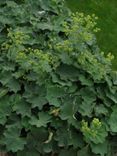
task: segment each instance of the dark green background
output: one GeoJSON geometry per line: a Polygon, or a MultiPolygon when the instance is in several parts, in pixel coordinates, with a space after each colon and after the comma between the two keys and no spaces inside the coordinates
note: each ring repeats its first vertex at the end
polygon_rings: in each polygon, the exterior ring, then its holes
{"type": "Polygon", "coordinates": [[[97,35],[97,39],[99,47],[106,53],[111,52],[115,57],[115,59],[113,61],[113,69],[116,70],[117,70],[117,0],[66,0],[68,6],[72,11],[77,12],[75,11],[83,12],[87,14],[90,14],[94,13],[99,17],[98,22],[98,27],[102,29],[101,30],[97,35]]]}

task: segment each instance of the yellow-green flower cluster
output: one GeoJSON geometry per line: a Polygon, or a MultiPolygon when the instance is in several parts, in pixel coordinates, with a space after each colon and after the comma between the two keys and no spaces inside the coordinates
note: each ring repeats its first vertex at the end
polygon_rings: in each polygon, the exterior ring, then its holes
{"type": "Polygon", "coordinates": [[[10,28],[11,29],[7,29],[8,33],[7,36],[8,40],[2,44],[2,50],[7,50],[13,46],[15,46],[15,47],[19,45],[22,45],[28,38],[29,40],[29,36],[27,35],[23,32],[22,31],[17,29],[18,30],[13,30],[10,28]]]}
{"type": "Polygon", "coordinates": [[[106,59],[108,59],[106,60],[110,62],[115,58],[113,57],[115,56],[110,53],[108,53],[106,59]]]}
{"type": "Polygon", "coordinates": [[[78,63],[83,67],[83,69],[90,73],[94,78],[95,76],[95,79],[101,79],[105,76],[106,72],[106,70],[105,65],[99,62],[95,55],[93,55],[90,51],[86,51],[81,53],[80,53],[77,59],[78,63]]]}
{"type": "Polygon", "coordinates": [[[32,49],[30,53],[30,56],[34,56],[32,57],[36,58],[41,61],[44,61],[49,62],[47,63],[55,67],[55,65],[56,67],[55,62],[59,60],[58,59],[57,57],[52,55],[52,54],[48,52],[49,53],[42,52],[44,51],[37,49],[32,50],[34,49],[32,49]]]}
{"type": "Polygon", "coordinates": [[[98,120],[100,119],[94,118],[92,121],[92,127],[96,128],[100,128],[102,125],[102,123],[98,120]]]}
{"type": "Polygon", "coordinates": [[[43,52],[42,50],[29,48],[27,49],[23,50],[25,51],[20,51],[17,55],[16,60],[20,63],[24,63],[28,62],[26,63],[31,67],[29,68],[35,69],[39,69],[44,70],[42,69],[47,67],[45,66],[50,66],[50,68],[55,69],[56,69],[59,64],[58,58],[57,57],[52,55],[53,54],[43,52]]]}
{"type": "Polygon", "coordinates": [[[71,42],[69,41],[71,40],[65,40],[65,41],[58,43],[55,45],[56,50],[60,52],[63,51],[69,53],[73,52],[73,47],[71,42]]]}
{"type": "Polygon", "coordinates": [[[90,133],[91,131],[89,127],[88,126],[88,122],[87,122],[84,120],[82,120],[82,132],[85,133],[90,133]]]}
{"type": "Polygon", "coordinates": [[[23,44],[26,39],[29,39],[29,36],[25,34],[25,33],[20,30],[17,29],[17,30],[8,29],[8,33],[9,43],[15,43],[13,44],[18,45],[23,44]]]}
{"type": "Polygon", "coordinates": [[[91,123],[90,128],[88,125],[88,121],[87,123],[84,119],[82,122],[82,126],[81,130],[84,135],[89,138],[92,137],[94,138],[97,137],[98,133],[98,130],[102,127],[102,123],[98,120],[100,119],[94,118],[91,123]]]}
{"type": "Polygon", "coordinates": [[[64,52],[73,53],[71,52],[79,53],[79,51],[83,50],[82,48],[84,45],[84,49],[86,49],[86,43],[91,45],[95,42],[95,38],[93,32],[94,31],[98,31],[98,28],[96,26],[96,21],[98,18],[93,14],[92,16],[88,15],[86,16],[82,13],[76,13],[71,15],[71,21],[68,22],[66,21],[63,23],[64,31],[67,36],[67,39],[55,44],[54,49],[55,49],[60,52],[64,52]]]}
{"type": "Polygon", "coordinates": [[[27,58],[26,54],[22,51],[20,51],[17,56],[16,58],[19,59],[26,59],[27,58]]]}
{"type": "Polygon", "coordinates": [[[76,12],[78,13],[73,13],[71,16],[71,22],[70,24],[66,22],[63,23],[64,28],[64,32],[65,31],[67,35],[72,34],[75,32],[78,32],[78,29],[80,32],[82,27],[83,29],[83,31],[89,31],[98,32],[100,29],[95,26],[97,25],[96,20],[99,18],[94,15],[96,14],[88,15],[87,16],[82,13],[80,13],[76,12]]]}

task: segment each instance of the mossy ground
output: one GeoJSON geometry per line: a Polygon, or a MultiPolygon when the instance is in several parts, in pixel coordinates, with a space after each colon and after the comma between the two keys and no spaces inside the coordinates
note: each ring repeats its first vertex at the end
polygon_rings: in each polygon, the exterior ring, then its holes
{"type": "Polygon", "coordinates": [[[82,0],[66,0],[68,6],[72,11],[77,12],[75,11],[83,12],[87,14],[90,14],[95,13],[99,18],[98,23],[98,27],[102,28],[101,29],[101,30],[97,35],[97,37],[98,43],[101,49],[106,53],[111,52],[115,57],[115,59],[113,61],[113,69],[116,70],[117,70],[117,0],[82,0]]]}

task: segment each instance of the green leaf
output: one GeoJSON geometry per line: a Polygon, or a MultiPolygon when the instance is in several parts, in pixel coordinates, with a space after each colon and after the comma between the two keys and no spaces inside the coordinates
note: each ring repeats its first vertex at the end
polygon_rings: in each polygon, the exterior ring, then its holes
{"type": "Polygon", "coordinates": [[[60,116],[62,120],[67,120],[71,118],[73,118],[74,113],[74,109],[73,98],[71,98],[68,96],[64,97],[64,100],[62,101],[63,105],[61,105],[60,110],[60,116]]]}
{"type": "Polygon", "coordinates": [[[98,154],[100,154],[100,156],[105,156],[108,152],[108,144],[109,143],[105,142],[101,144],[91,144],[91,148],[93,153],[98,154]]]}
{"type": "MultiPolygon", "coordinates": [[[[68,53],[61,53],[59,56],[61,60],[62,63],[69,65],[71,65],[73,61],[72,60],[71,58],[70,58],[68,53]]],[[[59,69],[58,67],[58,72],[61,76],[61,78],[65,70],[64,71],[64,67],[62,71],[62,67],[61,65],[59,69]]],[[[67,71],[65,74],[67,77],[68,75],[69,74],[66,75],[67,71]]],[[[71,77],[71,76],[70,75],[70,77],[71,77]]]]}
{"type": "Polygon", "coordinates": [[[27,102],[32,104],[32,108],[33,108],[37,107],[41,110],[43,106],[47,103],[47,101],[45,95],[46,97],[46,91],[45,86],[41,85],[43,86],[40,86],[36,85],[35,88],[33,84],[31,85],[26,85],[25,88],[25,93],[23,95],[24,99],[25,97],[27,102]]]}
{"type": "Polygon", "coordinates": [[[104,90],[105,86],[101,85],[100,87],[97,87],[97,97],[104,102],[104,105],[110,108],[112,104],[112,102],[106,95],[104,90]]]}
{"type": "Polygon", "coordinates": [[[22,96],[16,95],[15,96],[12,100],[15,100],[11,102],[13,102],[13,111],[16,111],[17,114],[21,114],[23,118],[24,117],[26,116],[29,117],[31,116],[30,104],[25,101],[25,100],[20,97],[22,96]]]}
{"type": "Polygon", "coordinates": [[[10,89],[10,90],[16,93],[21,89],[20,84],[21,83],[17,82],[19,81],[13,78],[5,85],[10,89]]]}
{"type": "Polygon", "coordinates": [[[83,116],[87,116],[91,117],[92,115],[93,110],[96,104],[96,102],[95,104],[96,96],[94,90],[91,88],[85,87],[87,88],[83,88],[80,90],[80,94],[82,97],[83,101],[82,102],[77,105],[79,105],[79,109],[78,110],[83,116]]]}
{"type": "Polygon", "coordinates": [[[77,152],[77,156],[91,156],[90,149],[89,151],[89,146],[88,145],[86,146],[77,152]]]}
{"type": "Polygon", "coordinates": [[[12,78],[11,72],[7,71],[3,71],[5,72],[0,72],[0,82],[4,85],[8,84],[8,83],[12,78]]]}
{"type": "Polygon", "coordinates": [[[59,155],[60,156],[77,156],[77,152],[75,150],[71,149],[67,150],[61,150],[61,151],[59,155]]]}
{"type": "Polygon", "coordinates": [[[73,129],[71,129],[71,140],[72,144],[75,149],[79,148],[83,148],[84,144],[84,142],[82,134],[78,133],[79,132],[73,129]]]}
{"type": "Polygon", "coordinates": [[[62,80],[69,80],[74,81],[78,79],[79,74],[79,70],[75,67],[71,65],[72,66],[68,65],[62,64],[64,65],[59,66],[57,70],[57,72],[60,76],[62,80]]]}
{"type": "Polygon", "coordinates": [[[26,116],[24,117],[22,117],[21,122],[22,127],[26,128],[24,129],[28,131],[30,128],[30,123],[29,125],[30,118],[26,116]]]}
{"type": "Polygon", "coordinates": [[[34,125],[39,128],[39,127],[43,127],[41,126],[46,127],[47,126],[47,122],[48,124],[51,120],[51,116],[46,113],[47,112],[43,113],[45,112],[40,112],[39,115],[39,117],[37,118],[33,116],[32,117],[30,121],[30,124],[33,125],[34,125]]]}
{"type": "Polygon", "coordinates": [[[46,97],[48,101],[50,104],[51,105],[53,105],[57,107],[60,106],[61,103],[59,98],[64,96],[65,92],[65,89],[56,85],[48,85],[47,88],[47,96],[46,97]]]}
{"type": "Polygon", "coordinates": [[[39,94],[39,96],[35,95],[33,96],[31,97],[33,98],[29,98],[26,100],[30,103],[32,103],[32,108],[33,108],[37,107],[41,110],[43,107],[47,102],[46,98],[44,96],[40,96],[39,94]]]}
{"type": "Polygon", "coordinates": [[[87,101],[83,101],[79,106],[79,110],[78,110],[82,115],[83,116],[87,116],[91,117],[92,115],[93,110],[96,104],[94,103],[90,103],[87,101]]]}
{"type": "Polygon", "coordinates": [[[117,131],[117,107],[116,106],[111,109],[113,110],[111,114],[108,122],[110,126],[111,131],[116,133],[117,131]]]}
{"type": "Polygon", "coordinates": [[[117,90],[113,95],[107,88],[106,91],[105,91],[108,98],[110,98],[113,102],[117,104],[117,90]]]}
{"type": "Polygon", "coordinates": [[[10,90],[15,92],[15,93],[20,90],[20,85],[18,81],[17,79],[16,81],[16,79],[12,77],[11,72],[7,71],[6,72],[0,73],[1,78],[0,81],[3,85],[9,88],[10,90]]]}
{"type": "Polygon", "coordinates": [[[79,75],[79,80],[81,81],[82,85],[91,86],[93,86],[93,81],[90,79],[86,77],[84,76],[86,75],[80,74],[79,75]]]}
{"type": "Polygon", "coordinates": [[[80,127],[79,126],[79,124],[77,120],[74,116],[74,115],[77,110],[75,110],[74,99],[68,96],[64,97],[64,100],[62,101],[62,105],[60,107],[60,115],[59,115],[62,120],[67,120],[69,124],[70,124],[76,128],[80,127]]]}
{"type": "Polygon", "coordinates": [[[96,116],[101,115],[107,115],[108,113],[108,109],[102,104],[98,105],[96,105],[94,109],[95,111],[96,116]]]}
{"type": "Polygon", "coordinates": [[[82,88],[80,91],[80,95],[82,96],[83,100],[87,102],[88,103],[93,103],[96,99],[96,94],[94,88],[90,87],[84,87],[86,88],[82,88]]]}
{"type": "Polygon", "coordinates": [[[71,86],[71,82],[70,81],[66,83],[66,82],[60,79],[59,76],[53,73],[51,73],[53,83],[57,83],[62,86],[71,86]]]}
{"type": "Polygon", "coordinates": [[[1,99],[0,100],[0,124],[4,125],[7,120],[7,118],[11,113],[12,110],[10,104],[10,100],[8,96],[6,96],[1,99]]]}
{"type": "Polygon", "coordinates": [[[27,139],[27,146],[29,150],[29,151],[33,151],[34,149],[39,152],[42,153],[44,149],[45,143],[49,136],[49,130],[47,128],[41,127],[39,128],[35,127],[31,127],[30,130],[31,130],[29,134],[28,132],[27,139]]]}
{"type": "Polygon", "coordinates": [[[20,137],[21,128],[19,124],[17,123],[18,124],[11,125],[7,125],[7,127],[5,128],[7,128],[4,133],[4,137],[2,141],[3,141],[4,145],[6,145],[6,147],[8,151],[17,152],[18,150],[22,150],[23,149],[25,144],[26,144],[26,140],[25,142],[24,138],[20,137]]]}
{"type": "Polygon", "coordinates": [[[44,71],[48,73],[51,73],[52,71],[51,67],[47,61],[42,61],[41,66],[43,70],[44,71]]]}
{"type": "Polygon", "coordinates": [[[70,145],[72,145],[71,136],[70,137],[71,131],[67,125],[65,123],[64,126],[59,127],[59,129],[57,129],[56,136],[55,135],[55,140],[58,141],[58,145],[59,147],[63,147],[66,146],[66,147],[70,145]]]}

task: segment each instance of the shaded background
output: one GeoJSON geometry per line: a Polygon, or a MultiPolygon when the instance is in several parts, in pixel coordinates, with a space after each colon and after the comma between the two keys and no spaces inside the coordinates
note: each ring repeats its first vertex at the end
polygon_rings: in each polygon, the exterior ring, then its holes
{"type": "Polygon", "coordinates": [[[107,53],[111,52],[114,56],[115,57],[113,61],[113,69],[116,70],[117,70],[117,0],[82,0],[66,0],[66,2],[69,8],[74,12],[78,11],[79,12],[83,12],[87,14],[92,14],[94,13],[99,17],[98,22],[98,27],[101,28],[101,31],[97,33],[97,40],[98,44],[102,51],[104,51],[107,55],[107,53]]]}

